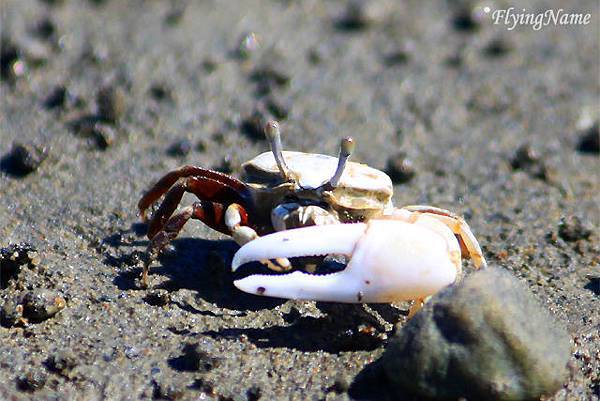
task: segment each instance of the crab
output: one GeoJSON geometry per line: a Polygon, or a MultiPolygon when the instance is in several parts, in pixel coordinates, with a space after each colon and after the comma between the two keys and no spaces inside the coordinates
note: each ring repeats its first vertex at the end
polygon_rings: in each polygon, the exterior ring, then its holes
{"type": "Polygon", "coordinates": [[[339,302],[393,302],[403,300],[423,300],[461,276],[461,256],[470,257],[477,268],[487,265],[478,243],[464,219],[445,210],[429,206],[410,206],[395,208],[392,203],[393,185],[388,175],[367,165],[348,161],[355,147],[351,137],[342,138],[338,157],[282,150],[280,128],[276,121],[269,121],[264,129],[271,149],[243,164],[244,180],[197,166],[184,166],[168,173],[149,189],[137,204],[143,220],[145,212],[164,195],[164,199],[150,220],[148,231],[148,257],[142,273],[142,285],[146,287],[150,262],[177,236],[189,219],[197,219],[214,229],[231,236],[241,247],[232,261],[232,270],[249,261],[261,261],[274,271],[290,271],[290,257],[344,254],[349,260],[345,270],[327,275],[314,275],[301,271],[279,275],[254,275],[233,282],[239,289],[253,294],[286,298],[339,302]],[[185,191],[193,193],[199,200],[175,213],[185,191]]]}

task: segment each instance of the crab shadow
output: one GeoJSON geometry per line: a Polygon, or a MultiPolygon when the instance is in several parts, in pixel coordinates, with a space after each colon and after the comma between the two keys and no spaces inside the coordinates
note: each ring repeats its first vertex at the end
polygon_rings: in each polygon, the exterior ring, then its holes
{"type": "MultiPolygon", "coordinates": [[[[401,389],[398,384],[393,384],[385,373],[381,359],[377,359],[364,367],[353,380],[348,389],[348,394],[352,400],[361,401],[417,401],[421,399],[411,395],[408,389],[401,389]]],[[[402,372],[397,373],[402,375],[402,372]]]]}
{"type": "MultiPolygon", "coordinates": [[[[259,348],[285,348],[298,350],[304,352],[324,352],[334,354],[351,351],[368,351],[376,349],[384,345],[389,334],[384,326],[368,311],[361,304],[348,304],[316,303],[317,307],[323,315],[319,317],[302,316],[298,310],[294,308],[288,313],[282,315],[286,325],[263,328],[227,328],[216,331],[206,331],[200,334],[219,339],[239,339],[242,335],[259,348]]],[[[371,305],[372,309],[391,323],[395,323],[401,319],[405,312],[388,305],[371,305]]]]}
{"type": "MultiPolygon", "coordinates": [[[[150,292],[154,289],[164,289],[170,292],[175,292],[181,289],[188,289],[197,293],[200,298],[221,308],[243,311],[254,311],[273,308],[285,301],[271,298],[260,297],[244,293],[234,287],[233,281],[240,276],[233,273],[229,267],[232,257],[239,247],[235,242],[228,240],[208,240],[193,238],[181,238],[173,241],[171,251],[165,252],[150,267],[150,292]],[[160,284],[153,285],[153,276],[166,276],[167,280],[161,280],[160,284]]],[[[103,262],[120,270],[112,282],[121,290],[140,290],[139,278],[142,270],[141,266],[146,256],[145,250],[140,250],[139,246],[147,246],[148,240],[138,240],[125,244],[121,239],[124,232],[135,232],[137,236],[142,229],[132,226],[130,230],[111,234],[102,241],[111,248],[111,253],[106,252],[103,262]]]]}
{"type": "MultiPolygon", "coordinates": [[[[194,238],[179,238],[172,242],[174,250],[163,253],[150,269],[150,287],[147,291],[162,289],[172,293],[184,288],[193,291],[199,298],[220,308],[245,312],[249,311],[272,310],[288,301],[281,299],[256,296],[242,292],[233,285],[234,280],[256,273],[266,274],[268,269],[258,263],[244,265],[234,274],[229,267],[234,254],[239,249],[237,244],[230,240],[209,240],[194,238]]],[[[383,345],[388,334],[382,324],[360,304],[316,303],[321,313],[319,317],[304,316],[294,307],[287,313],[282,315],[286,325],[263,328],[226,328],[216,331],[206,331],[201,334],[213,337],[239,340],[241,335],[260,348],[289,348],[309,352],[321,351],[331,353],[349,351],[372,350],[383,345]]],[[[139,248],[148,244],[147,240],[123,241],[121,237],[130,232],[139,237],[145,227],[133,226],[128,230],[110,234],[103,241],[111,251],[105,253],[104,263],[120,269],[113,282],[120,290],[139,290],[139,278],[145,251],[139,248]]],[[[387,305],[370,305],[385,321],[394,324],[399,321],[406,312],[387,305]]],[[[190,305],[175,304],[191,313],[214,314],[209,311],[199,310],[190,305]]]]}

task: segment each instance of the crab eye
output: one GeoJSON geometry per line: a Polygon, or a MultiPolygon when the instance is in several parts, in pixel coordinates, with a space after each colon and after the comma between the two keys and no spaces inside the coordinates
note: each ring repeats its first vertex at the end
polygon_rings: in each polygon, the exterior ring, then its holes
{"type": "Polygon", "coordinates": [[[338,164],[336,170],[334,174],[328,182],[331,187],[334,188],[338,186],[348,160],[353,152],[355,145],[353,139],[350,137],[342,138],[340,145],[340,150],[338,160],[338,164]]]}
{"type": "Polygon", "coordinates": [[[282,149],[280,129],[278,121],[270,120],[266,125],[264,130],[266,136],[269,141],[270,147],[279,170],[282,177],[286,180],[290,180],[289,169],[284,158],[282,149]]]}

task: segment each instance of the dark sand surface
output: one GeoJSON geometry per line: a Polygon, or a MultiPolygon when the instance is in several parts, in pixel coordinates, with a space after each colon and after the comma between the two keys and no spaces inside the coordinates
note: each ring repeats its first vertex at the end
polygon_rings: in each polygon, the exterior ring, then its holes
{"type": "MultiPolygon", "coordinates": [[[[0,292],[3,305],[36,287],[60,292],[68,306],[50,319],[20,327],[0,327],[0,399],[128,400],[157,398],[260,400],[383,399],[384,386],[363,379],[366,366],[380,356],[394,324],[403,325],[409,304],[375,306],[315,304],[254,297],[235,290],[228,265],[237,245],[198,223],[189,223],[172,251],[153,265],[149,290],[138,290],[139,258],[147,243],[135,206],[144,190],[169,169],[188,163],[240,173],[239,164],[269,148],[252,127],[255,120],[275,115],[282,121],[285,148],[336,155],[339,137],[352,134],[358,144],[353,158],[381,169],[401,150],[412,162],[416,172],[410,181],[395,186],[394,204],[432,204],[465,215],[491,264],[508,270],[528,284],[538,300],[566,325],[573,339],[570,378],[552,399],[597,400],[600,396],[600,307],[598,237],[600,190],[598,153],[583,152],[579,142],[599,116],[599,6],[596,0],[572,2],[569,11],[593,13],[588,26],[548,26],[537,32],[526,26],[510,31],[483,15],[480,22],[461,11],[468,2],[370,2],[360,17],[348,18],[344,2],[294,1],[63,1],[1,0],[2,32],[4,54],[0,104],[0,152],[5,156],[16,141],[46,147],[48,155],[36,171],[24,177],[15,176],[6,162],[0,174],[0,248],[19,241],[33,244],[42,259],[37,267],[26,268],[0,292]],[[117,88],[117,125],[105,125],[103,133],[113,130],[115,141],[102,150],[97,137],[74,124],[97,113],[96,93],[105,84],[117,88]],[[238,51],[243,36],[254,31],[261,46],[246,56],[238,51]],[[179,140],[188,140],[192,148],[186,155],[172,156],[168,148],[179,140]],[[537,155],[528,163],[514,161],[518,149],[527,144],[537,155]],[[68,91],[63,104],[47,97],[61,85],[68,91]]],[[[518,6],[537,11],[567,7],[562,1],[536,2],[518,6]]],[[[492,3],[493,8],[510,7],[510,3],[492,3]]]]}

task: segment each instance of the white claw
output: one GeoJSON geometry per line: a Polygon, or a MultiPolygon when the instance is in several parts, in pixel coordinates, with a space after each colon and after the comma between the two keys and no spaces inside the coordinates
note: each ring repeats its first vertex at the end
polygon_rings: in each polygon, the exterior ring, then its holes
{"type": "Polygon", "coordinates": [[[289,274],[279,275],[252,275],[240,280],[234,281],[234,285],[239,289],[245,292],[260,295],[280,298],[312,300],[355,303],[362,302],[359,288],[354,289],[350,288],[351,284],[347,280],[347,274],[343,271],[326,275],[313,275],[297,271],[289,274]]]}
{"type": "Polygon", "coordinates": [[[253,240],[242,246],[235,255],[232,262],[232,271],[237,270],[239,266],[252,261],[305,256],[314,256],[332,254],[341,254],[350,256],[356,243],[364,233],[366,228],[366,224],[339,224],[323,226],[313,226],[297,229],[281,231],[253,240]],[[322,234],[325,227],[327,234],[322,234]]]}
{"type": "Polygon", "coordinates": [[[423,218],[425,223],[414,224],[397,220],[371,220],[366,224],[344,224],[308,227],[284,231],[262,237],[243,246],[234,257],[233,269],[246,262],[272,258],[332,254],[344,254],[352,257],[343,271],[327,275],[312,275],[300,272],[283,275],[254,275],[234,282],[237,288],[253,294],[292,299],[355,303],[360,302],[368,303],[387,302],[424,298],[435,293],[455,281],[460,264],[460,245],[448,227],[434,219],[423,218]]]}

